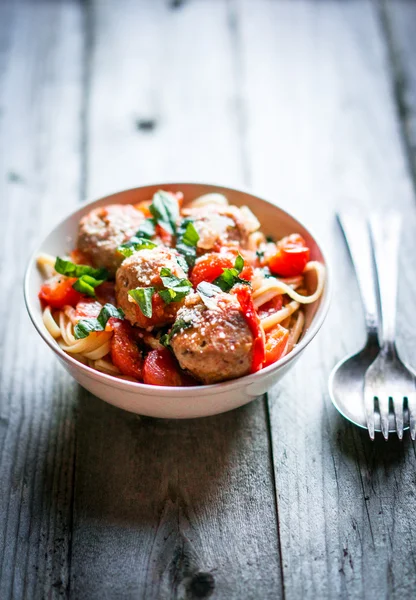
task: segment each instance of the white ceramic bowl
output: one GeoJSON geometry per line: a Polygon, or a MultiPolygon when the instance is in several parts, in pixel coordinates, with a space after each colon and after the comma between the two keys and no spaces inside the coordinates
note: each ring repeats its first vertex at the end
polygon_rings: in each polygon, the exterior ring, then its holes
{"type": "Polygon", "coordinates": [[[94,208],[114,203],[134,203],[151,198],[158,189],[184,192],[185,204],[204,193],[217,192],[224,194],[232,204],[248,206],[260,220],[263,232],[276,238],[295,232],[303,236],[311,250],[311,259],[320,261],[328,266],[323,253],[316,240],[306,228],[288,213],[268,202],[248,193],[228,188],[204,184],[184,183],[164,183],[123,191],[84,205],[72,213],[53,229],[30,259],[25,276],[24,291],[26,305],[31,319],[39,334],[55,353],[63,366],[82,386],[103,400],[123,409],[143,415],[168,418],[192,418],[212,415],[228,411],[245,404],[265,393],[286,374],[319,330],[324,320],[329,306],[330,284],[328,271],[324,294],[315,304],[306,306],[305,315],[305,328],[301,339],[293,351],[274,364],[254,374],[223,383],[195,387],[177,388],[149,385],[117,379],[97,371],[77,361],[61,350],[44,326],[38,294],[42,279],[36,265],[36,256],[41,252],[57,255],[64,255],[74,248],[80,218],[94,208]]]}

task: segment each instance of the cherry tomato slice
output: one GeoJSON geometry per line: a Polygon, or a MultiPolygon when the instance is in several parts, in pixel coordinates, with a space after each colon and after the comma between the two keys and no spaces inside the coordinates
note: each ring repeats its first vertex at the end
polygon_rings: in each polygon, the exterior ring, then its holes
{"type": "Polygon", "coordinates": [[[293,234],[278,241],[276,253],[269,258],[268,263],[270,270],[273,274],[285,277],[296,276],[302,274],[309,259],[310,255],[310,251],[306,244],[305,240],[298,234],[293,234]]]}
{"type": "Polygon", "coordinates": [[[181,373],[171,353],[167,348],[150,351],[145,360],[143,370],[143,381],[147,384],[163,386],[182,386],[182,378],[181,373]]]}
{"type": "Polygon", "coordinates": [[[274,329],[270,332],[266,334],[265,351],[265,359],[263,365],[265,367],[270,365],[277,361],[284,353],[286,349],[288,341],[289,335],[288,330],[279,325],[274,329]]]}
{"type": "Polygon", "coordinates": [[[128,321],[118,319],[111,317],[108,322],[113,330],[113,335],[111,339],[111,356],[113,364],[119,369],[122,374],[140,380],[142,379],[143,361],[142,353],[139,348],[133,328],[128,321]]]}
{"type": "Polygon", "coordinates": [[[258,314],[260,318],[264,318],[269,315],[274,313],[281,309],[283,305],[283,298],[280,294],[275,296],[269,301],[260,306],[258,310],[258,314]]]}
{"type": "Polygon", "coordinates": [[[262,368],[263,363],[265,356],[265,349],[264,336],[259,317],[254,306],[250,289],[247,285],[239,285],[234,287],[232,292],[236,295],[245,318],[253,337],[253,356],[252,360],[251,373],[255,373],[262,368]]]}
{"type": "Polygon", "coordinates": [[[48,305],[54,308],[60,309],[67,305],[75,306],[83,296],[71,286],[73,285],[77,278],[69,278],[62,275],[56,275],[44,283],[41,288],[38,297],[48,305]]]}
{"type": "MultiPolygon", "coordinates": [[[[223,273],[224,269],[234,267],[235,258],[223,253],[209,253],[200,258],[195,265],[190,276],[190,279],[195,289],[200,282],[205,281],[211,283],[223,273]]],[[[242,279],[251,280],[253,276],[253,268],[249,265],[245,264],[240,276],[242,279]]]]}

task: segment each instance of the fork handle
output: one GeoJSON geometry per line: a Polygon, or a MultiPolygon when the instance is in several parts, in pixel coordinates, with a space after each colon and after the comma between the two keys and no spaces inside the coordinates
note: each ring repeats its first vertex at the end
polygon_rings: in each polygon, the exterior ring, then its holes
{"type": "Polygon", "coordinates": [[[401,226],[401,215],[395,211],[390,211],[382,215],[377,213],[370,218],[370,224],[373,243],[374,255],[378,275],[383,339],[383,346],[390,350],[395,351],[396,315],[397,301],[399,259],[399,249],[401,226]]]}
{"type": "Polygon", "coordinates": [[[357,278],[364,311],[366,329],[369,340],[378,344],[378,331],[379,327],[377,315],[377,301],[373,260],[370,235],[367,220],[363,218],[357,213],[346,211],[342,211],[337,214],[338,220],[345,237],[357,278]]]}

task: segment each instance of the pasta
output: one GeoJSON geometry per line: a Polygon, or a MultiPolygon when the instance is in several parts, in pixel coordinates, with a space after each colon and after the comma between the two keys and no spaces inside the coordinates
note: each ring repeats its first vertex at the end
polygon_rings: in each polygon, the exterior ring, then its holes
{"type": "Polygon", "coordinates": [[[302,306],[315,303],[321,296],[325,286],[325,267],[318,261],[310,259],[310,251],[300,234],[292,234],[276,242],[266,238],[255,215],[248,208],[229,205],[225,196],[215,193],[199,197],[181,208],[182,194],[160,191],[151,200],[135,205],[112,205],[93,211],[81,219],[77,246],[69,257],[38,256],[37,265],[45,280],[39,294],[43,307],[43,323],[60,348],[81,363],[113,377],[159,385],[194,385],[219,382],[255,372],[272,364],[293,350],[302,335],[305,319],[302,306]],[[307,292],[308,275],[313,274],[317,285],[312,293],[307,292]]]}

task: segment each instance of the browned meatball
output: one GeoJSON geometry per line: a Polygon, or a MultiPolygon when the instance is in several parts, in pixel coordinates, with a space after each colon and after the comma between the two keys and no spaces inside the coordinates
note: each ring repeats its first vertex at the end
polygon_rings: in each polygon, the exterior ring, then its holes
{"type": "Polygon", "coordinates": [[[220,293],[210,299],[210,309],[202,302],[198,293],[194,293],[186,298],[184,306],[178,311],[176,324],[179,325],[182,321],[192,326],[185,326],[172,336],[171,346],[181,367],[189,372],[196,378],[206,384],[210,384],[247,375],[251,370],[253,338],[236,297],[226,293],[220,293]]]}
{"type": "Polygon", "coordinates": [[[249,229],[245,216],[238,207],[230,205],[226,206],[213,205],[212,207],[208,206],[183,209],[183,215],[194,218],[194,225],[199,235],[199,239],[197,246],[200,254],[213,249],[218,242],[224,245],[231,244],[235,244],[242,248],[246,248],[248,243],[249,229]]]}
{"type": "Polygon", "coordinates": [[[146,317],[133,299],[128,295],[128,291],[137,288],[156,287],[162,287],[160,272],[163,267],[170,269],[172,274],[181,279],[186,278],[186,274],[178,264],[175,251],[162,246],[157,246],[156,248],[140,250],[124,260],[116,273],[116,294],[117,306],[121,307],[130,323],[143,328],[158,327],[174,322],[178,310],[184,302],[172,302],[166,305],[157,293],[153,295],[152,305],[153,313],[151,318],[146,317]]]}
{"type": "Polygon", "coordinates": [[[136,233],[144,219],[143,213],[137,210],[131,205],[122,205],[114,204],[93,210],[80,220],[78,236],[77,247],[91,262],[96,267],[105,267],[113,275],[123,259],[116,251],[118,246],[124,243],[136,233]]]}

